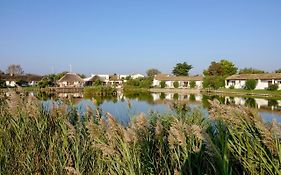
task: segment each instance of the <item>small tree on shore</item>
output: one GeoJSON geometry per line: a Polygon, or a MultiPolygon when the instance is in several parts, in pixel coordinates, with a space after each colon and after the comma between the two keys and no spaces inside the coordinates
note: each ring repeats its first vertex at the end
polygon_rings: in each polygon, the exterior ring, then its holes
{"type": "Polygon", "coordinates": [[[257,85],[257,81],[254,79],[250,79],[246,81],[245,85],[245,89],[248,90],[254,90],[255,89],[257,85]]]}
{"type": "Polygon", "coordinates": [[[167,87],[166,86],[166,82],[165,81],[161,81],[160,83],[160,87],[163,88],[167,87]]]}
{"type": "Polygon", "coordinates": [[[179,83],[180,82],[177,81],[173,82],[173,84],[174,88],[178,88],[179,87],[179,83]]]}
{"type": "Polygon", "coordinates": [[[190,88],[195,88],[196,86],[196,82],[194,81],[190,81],[190,88]]]}

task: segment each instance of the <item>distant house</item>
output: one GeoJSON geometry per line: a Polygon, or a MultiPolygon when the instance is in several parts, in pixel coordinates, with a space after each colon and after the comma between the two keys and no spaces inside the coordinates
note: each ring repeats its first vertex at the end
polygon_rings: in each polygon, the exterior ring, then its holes
{"type": "Polygon", "coordinates": [[[123,83],[123,80],[120,78],[121,77],[115,74],[113,76],[112,74],[109,78],[108,84],[111,85],[112,85],[119,88],[122,87],[123,83]]]}
{"type": "Polygon", "coordinates": [[[199,89],[202,88],[203,78],[203,76],[174,76],[163,74],[159,74],[154,77],[153,84],[154,87],[160,87],[160,82],[163,81],[165,82],[166,86],[166,88],[174,88],[174,82],[178,82],[179,84],[179,88],[190,88],[190,82],[194,81],[195,83],[195,87],[199,89]]]}
{"type": "Polygon", "coordinates": [[[15,75],[1,74],[0,77],[0,79],[5,81],[6,86],[11,87],[15,87],[16,85],[23,86],[35,86],[42,78],[42,76],[30,74],[22,75],[15,75]]]}
{"type": "Polygon", "coordinates": [[[84,80],[78,75],[74,73],[69,73],[65,74],[60,80],[58,80],[59,87],[83,87],[84,83],[84,80]]]}
{"type": "Polygon", "coordinates": [[[281,89],[281,73],[267,73],[265,74],[237,74],[227,77],[225,81],[225,87],[228,88],[233,87],[236,89],[241,89],[245,87],[245,84],[247,80],[254,79],[258,82],[257,83],[256,89],[265,89],[269,87],[269,85],[273,84],[277,84],[279,85],[279,89],[281,89]]]}
{"type": "Polygon", "coordinates": [[[106,78],[105,77],[101,77],[97,75],[93,75],[90,77],[82,79],[84,80],[84,86],[92,86],[94,83],[95,82],[99,80],[100,81],[104,83],[102,84],[106,84],[106,78]]]}
{"type": "Polygon", "coordinates": [[[131,77],[132,79],[143,78],[145,76],[141,74],[132,74],[131,77]]]}

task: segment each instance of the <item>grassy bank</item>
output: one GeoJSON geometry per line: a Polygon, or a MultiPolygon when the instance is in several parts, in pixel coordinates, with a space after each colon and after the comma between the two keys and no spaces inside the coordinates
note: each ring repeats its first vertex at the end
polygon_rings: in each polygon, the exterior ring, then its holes
{"type": "Polygon", "coordinates": [[[260,97],[271,97],[280,99],[281,97],[281,92],[280,90],[276,91],[262,90],[254,90],[236,89],[228,89],[222,88],[224,89],[215,90],[203,89],[202,92],[209,93],[224,94],[228,95],[243,96],[260,97]]]}
{"type": "Polygon", "coordinates": [[[127,127],[121,125],[109,114],[102,116],[89,108],[85,115],[81,118],[74,105],[66,111],[67,105],[55,106],[50,110],[44,110],[40,101],[32,97],[24,97],[13,94],[9,99],[0,98],[0,174],[123,174],[225,174],[281,174],[281,158],[280,126],[274,122],[265,125],[257,113],[247,108],[220,105],[216,102],[212,102],[209,117],[205,117],[199,109],[184,111],[179,110],[176,115],[161,115],[153,113],[148,116],[136,116],[127,127]]]}
{"type": "Polygon", "coordinates": [[[84,90],[84,95],[87,96],[111,96],[111,95],[115,96],[117,92],[116,88],[114,88],[110,86],[94,86],[90,87],[85,87],[84,90]]]}

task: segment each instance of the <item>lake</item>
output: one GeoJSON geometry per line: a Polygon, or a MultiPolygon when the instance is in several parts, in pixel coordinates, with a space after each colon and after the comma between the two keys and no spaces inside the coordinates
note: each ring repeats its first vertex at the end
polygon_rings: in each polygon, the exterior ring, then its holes
{"type": "Polygon", "coordinates": [[[208,114],[208,109],[210,105],[208,100],[218,99],[221,104],[236,105],[242,105],[257,109],[262,118],[266,122],[272,122],[273,119],[280,123],[281,123],[281,100],[260,98],[240,97],[221,96],[215,95],[191,94],[165,93],[126,93],[124,94],[119,92],[116,97],[112,97],[86,96],[81,93],[66,93],[52,94],[32,93],[28,94],[36,96],[44,101],[46,105],[50,105],[55,101],[61,103],[71,104],[77,107],[79,112],[83,115],[86,111],[88,106],[94,110],[98,109],[104,115],[107,111],[114,116],[120,122],[126,124],[130,121],[131,118],[141,113],[146,113],[155,112],[169,114],[174,114],[176,110],[175,104],[180,104],[192,108],[201,108],[204,113],[208,114]]]}

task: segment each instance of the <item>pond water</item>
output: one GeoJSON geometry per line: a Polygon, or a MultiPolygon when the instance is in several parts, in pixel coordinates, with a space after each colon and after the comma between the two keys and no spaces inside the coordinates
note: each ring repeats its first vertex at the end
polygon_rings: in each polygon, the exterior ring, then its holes
{"type": "Polygon", "coordinates": [[[50,98],[53,101],[58,101],[61,103],[68,103],[70,102],[77,107],[79,112],[82,114],[86,112],[87,106],[92,108],[94,110],[98,109],[100,111],[104,114],[108,112],[114,116],[120,122],[125,124],[129,122],[131,118],[141,113],[145,113],[156,112],[160,113],[171,114],[175,113],[175,104],[185,105],[192,108],[196,107],[201,108],[204,113],[208,114],[208,109],[210,105],[208,100],[218,99],[221,104],[237,105],[241,105],[246,106],[257,109],[262,118],[266,122],[272,122],[273,119],[280,123],[281,123],[281,100],[272,99],[254,98],[239,97],[219,96],[215,96],[199,94],[188,94],[166,93],[134,93],[126,94],[118,93],[117,97],[97,97],[91,96],[89,97],[85,96],[81,93],[70,93],[66,94],[61,93],[61,94],[52,95],[48,94],[30,94],[32,95],[36,95],[47,103],[50,103],[50,98]]]}

